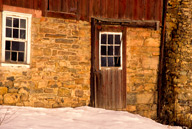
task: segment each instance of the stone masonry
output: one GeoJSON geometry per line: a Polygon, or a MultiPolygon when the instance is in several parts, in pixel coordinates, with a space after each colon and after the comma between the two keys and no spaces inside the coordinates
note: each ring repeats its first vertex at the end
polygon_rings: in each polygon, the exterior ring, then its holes
{"type": "Polygon", "coordinates": [[[74,107],[88,105],[90,100],[90,78],[91,56],[91,31],[90,24],[87,22],[72,20],[61,19],[53,18],[32,18],[31,43],[31,61],[29,69],[24,67],[0,67],[0,104],[23,106],[45,107],[49,108],[60,107],[74,107]]]}
{"type": "Polygon", "coordinates": [[[149,29],[141,28],[127,28],[127,63],[127,110],[134,113],[140,114],[140,115],[155,119],[157,118],[157,86],[158,68],[159,60],[160,34],[160,30],[149,29]]]}
{"type": "MultiPolygon", "coordinates": [[[[48,108],[63,107],[73,107],[89,105],[90,97],[91,47],[91,25],[89,22],[55,18],[46,17],[38,18],[32,17],[31,54],[31,59],[30,68],[20,67],[5,67],[0,66],[0,104],[21,106],[44,107],[48,108]]],[[[149,29],[145,28],[133,28],[127,27],[126,43],[127,55],[126,69],[127,75],[126,79],[127,83],[127,106],[126,110],[130,112],[140,114],[140,115],[155,119],[157,118],[157,81],[159,58],[160,36],[160,30],[149,29]]],[[[0,42],[0,51],[2,46],[0,42]]]]}
{"type": "Polygon", "coordinates": [[[168,6],[166,24],[166,31],[165,54],[165,64],[164,79],[163,90],[162,97],[163,95],[162,104],[162,112],[161,117],[165,123],[170,124],[170,123],[178,125],[184,125],[192,128],[192,41],[191,43],[192,35],[191,21],[192,15],[192,0],[168,0],[168,6]]]}

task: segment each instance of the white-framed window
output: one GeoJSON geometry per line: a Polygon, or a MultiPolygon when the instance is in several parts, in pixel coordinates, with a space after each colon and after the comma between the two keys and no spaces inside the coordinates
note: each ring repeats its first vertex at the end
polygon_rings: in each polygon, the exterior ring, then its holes
{"type": "Polygon", "coordinates": [[[3,11],[2,16],[2,61],[1,65],[4,66],[20,66],[29,65],[30,63],[30,53],[31,27],[31,20],[32,16],[31,14],[19,13],[7,11],[3,11]]]}
{"type": "Polygon", "coordinates": [[[100,32],[99,35],[99,65],[100,69],[103,68],[122,68],[122,32],[100,32]]]}

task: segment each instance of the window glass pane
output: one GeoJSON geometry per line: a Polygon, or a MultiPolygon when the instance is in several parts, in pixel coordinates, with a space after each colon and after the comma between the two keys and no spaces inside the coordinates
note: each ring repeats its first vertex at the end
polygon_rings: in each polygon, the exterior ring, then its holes
{"type": "Polygon", "coordinates": [[[10,60],[10,53],[11,52],[7,51],[5,53],[5,60],[8,61],[10,60]]]}
{"type": "Polygon", "coordinates": [[[24,59],[24,53],[19,52],[18,59],[18,61],[22,61],[23,63],[24,59]]]}
{"type": "Polygon", "coordinates": [[[12,29],[10,28],[6,28],[6,37],[12,37],[12,29]]]}
{"type": "Polygon", "coordinates": [[[12,18],[10,17],[6,17],[6,26],[11,27],[12,27],[12,18]]]}
{"type": "Polygon", "coordinates": [[[108,64],[109,68],[111,66],[113,66],[113,57],[108,57],[108,64]]]}
{"type": "Polygon", "coordinates": [[[106,44],[106,34],[101,34],[101,44],[106,44]]]}
{"type": "Polygon", "coordinates": [[[106,46],[101,46],[101,55],[106,55],[106,46]]]}
{"type": "Polygon", "coordinates": [[[24,30],[20,30],[20,37],[21,39],[25,39],[25,37],[26,31],[24,30]]]}
{"type": "Polygon", "coordinates": [[[120,46],[115,46],[115,55],[120,55],[120,46]]]}
{"type": "Polygon", "coordinates": [[[14,18],[13,21],[13,27],[15,27],[19,28],[19,19],[18,18],[14,18]]]}
{"type": "Polygon", "coordinates": [[[120,39],[120,35],[115,35],[115,44],[120,44],[121,43],[120,39]]]}
{"type": "Polygon", "coordinates": [[[113,35],[108,35],[108,44],[113,44],[113,35]]]}
{"type": "Polygon", "coordinates": [[[101,66],[104,67],[106,66],[106,57],[101,57],[101,66]]]}
{"type": "Polygon", "coordinates": [[[115,65],[116,67],[120,67],[120,57],[114,57],[115,65]]]}
{"type": "Polygon", "coordinates": [[[19,30],[17,29],[13,29],[13,38],[20,38],[18,36],[19,30]]]}
{"type": "Polygon", "coordinates": [[[26,28],[26,20],[24,19],[20,19],[20,28],[26,28]]]}
{"type": "Polygon", "coordinates": [[[25,43],[23,42],[19,42],[13,41],[12,44],[12,50],[19,51],[24,51],[25,45],[25,43]]]}
{"type": "Polygon", "coordinates": [[[12,62],[13,61],[17,61],[17,52],[12,52],[11,57],[12,62]]]}
{"type": "Polygon", "coordinates": [[[113,55],[113,46],[108,46],[108,55],[113,55]]]}
{"type": "Polygon", "coordinates": [[[6,41],[6,50],[10,50],[10,41],[6,41]]]}

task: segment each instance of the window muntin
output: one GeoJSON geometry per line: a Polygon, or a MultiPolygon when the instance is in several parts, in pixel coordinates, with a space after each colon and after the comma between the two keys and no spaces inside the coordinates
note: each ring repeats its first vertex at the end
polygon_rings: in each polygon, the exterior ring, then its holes
{"type": "Polygon", "coordinates": [[[31,18],[31,14],[29,14],[17,13],[8,11],[4,11],[3,14],[3,26],[2,35],[3,33],[2,40],[2,62],[6,63],[19,64],[29,64],[30,62],[30,34],[31,18]]]}
{"type": "Polygon", "coordinates": [[[100,40],[99,53],[100,51],[99,55],[100,61],[99,59],[100,68],[110,68],[114,67],[117,68],[121,68],[122,60],[122,33],[120,32],[116,33],[112,32],[100,32],[99,38],[100,38],[99,42],[100,40]]]}

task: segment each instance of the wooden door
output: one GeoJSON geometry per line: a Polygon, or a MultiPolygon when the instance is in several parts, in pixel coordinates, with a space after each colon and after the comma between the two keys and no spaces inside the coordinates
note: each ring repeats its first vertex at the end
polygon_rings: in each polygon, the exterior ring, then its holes
{"type": "Polygon", "coordinates": [[[92,80],[91,78],[92,84],[92,95],[94,95],[93,100],[94,106],[100,108],[110,109],[115,110],[120,110],[126,107],[126,51],[125,28],[120,26],[120,25],[113,26],[105,25],[100,25],[96,23],[92,24],[92,80]]]}

